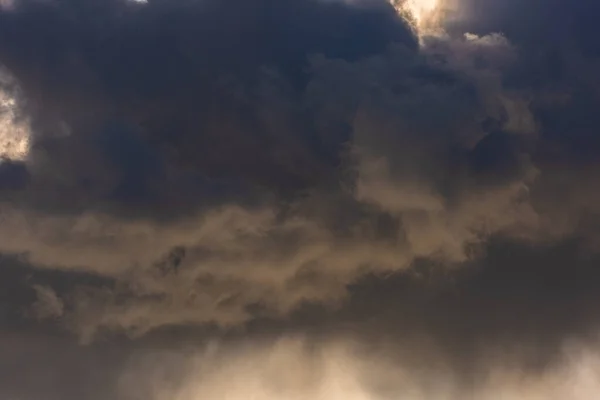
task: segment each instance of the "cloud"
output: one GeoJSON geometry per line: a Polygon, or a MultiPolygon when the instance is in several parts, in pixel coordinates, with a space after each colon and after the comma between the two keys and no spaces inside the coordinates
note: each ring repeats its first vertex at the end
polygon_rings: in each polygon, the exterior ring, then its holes
{"type": "MultiPolygon", "coordinates": [[[[22,202],[7,206],[2,241],[5,253],[24,254],[33,265],[97,274],[114,280],[114,285],[103,289],[79,287],[66,310],[68,321],[86,338],[92,338],[99,329],[122,329],[134,336],[167,325],[217,323],[226,326],[239,324],[261,316],[285,316],[306,301],[337,305],[346,297],[346,286],[366,272],[405,271],[416,258],[425,257],[453,264],[469,260],[469,246],[480,244],[487,235],[501,233],[521,235],[538,229],[538,216],[527,199],[527,186],[537,174],[525,154],[515,154],[507,167],[501,163],[515,151],[511,137],[520,133],[488,133],[482,125],[507,103],[495,73],[472,73],[465,65],[467,54],[440,66],[400,44],[379,55],[354,61],[316,57],[310,65],[310,79],[298,99],[284,97],[265,108],[266,121],[286,119],[285,101],[293,108],[305,108],[318,140],[318,151],[326,151],[328,144],[338,146],[323,175],[309,185],[296,186],[294,196],[277,194],[278,186],[252,185],[248,196],[226,180],[224,196],[211,186],[199,189],[188,179],[176,189],[177,179],[161,179],[159,197],[171,190],[189,198],[189,203],[153,203],[152,194],[131,198],[114,197],[97,210],[91,204],[104,194],[81,191],[79,185],[57,192],[60,209],[53,209],[38,200],[48,194],[36,180],[50,178],[50,191],[55,190],[53,178],[46,175],[63,159],[47,158],[51,163],[23,194],[22,202]],[[471,166],[489,134],[510,142],[498,165],[471,166]],[[83,208],[64,197],[82,195],[91,205],[83,208]],[[161,212],[159,207],[179,206],[175,213],[161,212]],[[216,198],[203,198],[203,192],[216,198]]],[[[129,174],[129,168],[155,171],[154,162],[145,164],[134,150],[143,145],[139,140],[130,144],[126,131],[116,138],[114,153],[131,146],[136,158],[119,167],[92,161],[96,152],[114,133],[101,130],[101,142],[81,143],[81,156],[63,157],[68,163],[57,178],[69,185],[96,172],[100,179],[87,185],[94,191],[111,183],[115,172],[129,174]]],[[[268,95],[284,96],[287,82],[267,75],[268,95]]],[[[486,54],[478,40],[468,39],[456,45],[479,54],[486,54]]],[[[70,151],[70,141],[89,140],[84,134],[73,134],[62,138],[70,151]]],[[[284,143],[295,133],[286,125],[278,132],[284,143]]],[[[128,190],[142,182],[137,175],[126,183],[128,190]]],[[[437,55],[456,54],[441,43],[437,55]]],[[[514,125],[511,118],[496,123],[501,127],[514,125]]],[[[207,171],[196,165],[190,172],[206,175],[207,171]]],[[[177,168],[168,160],[160,168],[177,168]]],[[[486,44],[494,54],[499,52],[495,45],[486,44]]],[[[303,182],[308,182],[314,172],[309,170],[303,182]]],[[[255,154],[240,154],[250,161],[255,154]]],[[[33,174],[37,156],[33,150],[33,174]]],[[[270,163],[280,158],[272,153],[270,163]]]]}
{"type": "Polygon", "coordinates": [[[33,286],[39,301],[34,304],[33,309],[37,318],[45,319],[48,318],[57,318],[62,316],[64,311],[64,304],[58,297],[53,289],[38,285],[33,286]]]}
{"type": "Polygon", "coordinates": [[[478,379],[469,383],[461,382],[442,360],[422,365],[407,359],[398,359],[385,354],[385,346],[370,346],[346,340],[326,341],[315,344],[303,337],[290,337],[272,343],[266,342],[251,346],[244,344],[234,347],[214,343],[192,354],[186,353],[159,351],[135,357],[125,370],[120,386],[123,393],[143,393],[149,399],[174,398],[184,400],[199,397],[217,398],[224,397],[233,399],[244,398],[250,393],[257,399],[269,399],[275,397],[290,399],[311,397],[317,399],[344,398],[360,400],[375,400],[402,397],[418,400],[424,399],[443,400],[459,399],[469,395],[485,400],[498,398],[519,399],[525,397],[535,399],[559,399],[565,396],[583,400],[591,399],[598,388],[597,378],[598,366],[597,351],[590,348],[583,350],[579,345],[565,346],[562,353],[564,364],[536,375],[520,375],[521,371],[511,364],[510,356],[497,357],[492,370],[481,370],[478,379]],[[170,373],[177,369],[175,380],[170,373]]]}
{"type": "Polygon", "coordinates": [[[74,399],[82,398],[126,400],[144,398],[154,400],[171,399],[186,400],[200,397],[240,399],[247,398],[249,393],[259,400],[277,397],[289,399],[306,398],[326,399],[340,397],[361,400],[382,400],[403,396],[410,399],[457,400],[469,395],[485,400],[498,398],[519,399],[526,396],[535,399],[560,399],[566,397],[582,400],[592,399],[598,388],[598,353],[596,345],[571,342],[562,347],[560,353],[561,363],[534,374],[525,374],[508,353],[488,352],[486,361],[469,380],[461,379],[457,370],[443,359],[412,354],[406,348],[403,354],[391,350],[388,343],[361,342],[348,338],[314,338],[298,335],[287,336],[278,340],[212,341],[202,346],[126,346],[105,343],[80,347],[58,339],[41,336],[10,335],[3,332],[0,389],[2,396],[21,398],[74,399]]]}
{"type": "Polygon", "coordinates": [[[72,400],[83,398],[98,400],[119,399],[118,380],[132,351],[121,346],[90,346],[86,348],[75,346],[66,340],[36,332],[8,331],[3,328],[0,334],[2,357],[0,361],[0,395],[4,398],[25,399],[72,400]]]}
{"type": "Polygon", "coordinates": [[[299,0],[243,2],[201,1],[98,2],[93,0],[44,3],[22,1],[0,12],[0,60],[15,83],[4,91],[11,105],[10,121],[27,130],[28,155],[0,163],[0,253],[26,263],[33,314],[71,330],[87,343],[103,335],[151,336],[174,327],[190,329],[215,325],[222,329],[282,324],[296,330],[351,328],[370,337],[390,335],[429,339],[438,356],[463,366],[485,350],[515,346],[526,360],[551,360],[567,338],[585,336],[598,325],[594,305],[599,280],[593,266],[597,260],[595,135],[594,60],[574,46],[559,80],[549,67],[536,79],[541,63],[531,50],[529,39],[501,24],[487,27],[466,21],[459,35],[450,25],[444,35],[422,35],[419,39],[389,4],[379,1],[352,3],[299,0]]]}

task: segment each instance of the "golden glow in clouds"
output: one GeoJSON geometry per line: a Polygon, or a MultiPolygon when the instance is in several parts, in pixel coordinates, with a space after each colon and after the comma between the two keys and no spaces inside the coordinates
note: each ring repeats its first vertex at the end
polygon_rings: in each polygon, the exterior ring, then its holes
{"type": "MultiPolygon", "coordinates": [[[[17,101],[14,94],[14,90],[9,89],[15,85],[9,73],[0,66],[0,162],[7,159],[17,161],[21,161],[25,159],[29,153],[30,141],[30,133],[28,121],[19,117],[17,101]]],[[[3,5],[2,0],[0,0],[0,5],[3,5]]]]}
{"type": "Polygon", "coordinates": [[[22,160],[27,156],[29,149],[29,129],[25,122],[19,121],[16,115],[16,101],[8,94],[0,90],[0,159],[22,160]]]}
{"type": "Polygon", "coordinates": [[[442,21],[442,10],[448,0],[391,0],[392,3],[401,15],[407,16],[419,36],[437,31],[442,21]]]}
{"type": "Polygon", "coordinates": [[[406,0],[405,6],[409,11],[413,17],[418,27],[425,25],[427,21],[432,15],[438,7],[438,0],[406,0]]]}

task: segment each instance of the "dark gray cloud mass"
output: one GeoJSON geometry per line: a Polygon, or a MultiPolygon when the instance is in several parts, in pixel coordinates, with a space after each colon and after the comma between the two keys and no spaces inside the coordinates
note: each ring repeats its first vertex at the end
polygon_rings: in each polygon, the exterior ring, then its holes
{"type": "MultiPolygon", "coordinates": [[[[552,380],[570,342],[595,343],[600,321],[599,188],[600,37],[596,23],[600,11],[595,1],[448,1],[451,11],[437,32],[418,30],[385,0],[148,0],[147,4],[122,0],[17,0],[0,4],[0,151],[7,157],[0,162],[0,320],[7,343],[17,340],[13,353],[0,357],[2,371],[24,362],[19,379],[0,381],[1,396],[22,396],[57,356],[47,349],[34,356],[32,347],[67,349],[52,382],[40,386],[45,399],[174,398],[143,384],[184,379],[183,369],[197,371],[196,358],[155,349],[220,338],[226,342],[199,357],[212,367],[200,374],[212,383],[199,389],[203,396],[223,398],[223,376],[250,376],[240,358],[261,363],[266,352],[286,366],[294,353],[303,369],[315,361],[333,381],[338,369],[313,360],[291,335],[308,335],[310,344],[348,336],[376,346],[366,352],[379,358],[378,375],[387,382],[380,359],[400,357],[419,381],[433,370],[474,391],[487,367],[516,360],[519,369],[552,380]],[[139,365],[172,366],[172,375],[157,377],[139,365]],[[67,331],[86,343],[102,342],[82,349],[69,342],[67,331]],[[80,380],[78,369],[96,370],[80,380]],[[284,336],[284,344],[264,344],[284,336]],[[247,340],[260,350],[244,348],[247,340]],[[79,389],[65,382],[79,381],[79,389]]],[[[350,360],[354,372],[364,378],[368,360],[325,345],[332,359],[350,360]]],[[[448,389],[445,397],[421,391],[418,398],[464,398],[448,389]]],[[[312,398],[330,399],[327,389],[317,389],[312,398]]]]}

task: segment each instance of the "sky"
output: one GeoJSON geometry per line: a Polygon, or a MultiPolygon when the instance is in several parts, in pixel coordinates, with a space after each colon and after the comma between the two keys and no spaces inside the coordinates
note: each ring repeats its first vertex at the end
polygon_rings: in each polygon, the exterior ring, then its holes
{"type": "Polygon", "coordinates": [[[10,400],[249,400],[431,400],[594,399],[600,388],[600,188],[600,77],[600,3],[593,0],[107,0],[0,0],[0,398],[10,400]]]}

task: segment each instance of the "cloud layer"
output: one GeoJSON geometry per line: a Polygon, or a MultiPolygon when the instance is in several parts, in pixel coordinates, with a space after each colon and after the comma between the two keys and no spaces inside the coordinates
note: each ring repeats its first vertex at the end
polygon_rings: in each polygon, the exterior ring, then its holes
{"type": "Polygon", "coordinates": [[[421,366],[409,361],[386,356],[384,346],[365,347],[348,341],[324,342],[317,345],[299,337],[294,337],[272,343],[241,345],[232,350],[213,343],[204,350],[188,356],[175,352],[158,352],[141,354],[131,359],[120,382],[121,393],[133,393],[153,399],[168,399],[225,398],[237,400],[247,397],[249,392],[257,400],[277,398],[294,399],[310,398],[327,400],[341,398],[356,400],[378,400],[404,398],[418,400],[450,400],[471,397],[484,400],[501,398],[506,399],[561,399],[567,397],[579,400],[588,400],[593,398],[598,389],[599,362],[597,352],[573,344],[563,349],[561,367],[552,368],[537,376],[523,375],[518,366],[511,364],[510,355],[497,360],[491,371],[488,364],[482,367],[477,380],[466,383],[456,377],[456,372],[442,362],[421,366]],[[173,370],[185,370],[176,381],[170,378],[173,370]]]}
{"type": "MultiPolygon", "coordinates": [[[[597,264],[598,166],[598,83],[594,73],[598,61],[590,34],[560,23],[560,15],[544,14],[536,33],[543,36],[554,25],[561,40],[540,49],[519,23],[494,12],[497,20],[473,23],[477,7],[461,3],[463,18],[449,19],[446,34],[417,38],[409,24],[387,2],[371,1],[351,3],[303,0],[257,1],[150,1],[146,4],[90,0],[42,2],[22,0],[0,12],[0,62],[3,67],[0,131],[5,144],[17,130],[29,148],[26,158],[10,156],[0,164],[0,250],[6,270],[18,277],[28,295],[5,300],[25,307],[27,314],[67,327],[87,342],[105,333],[137,337],[166,328],[214,325],[224,328],[282,322],[302,330],[308,326],[431,338],[443,353],[466,361],[470,352],[493,345],[535,345],[533,360],[552,349],[552,358],[567,338],[587,336],[600,321],[595,309],[600,278],[593,267],[597,264]]],[[[563,10],[575,19],[587,15],[577,6],[563,10]]],[[[515,15],[532,15],[538,11],[512,5],[515,15]]]]}

